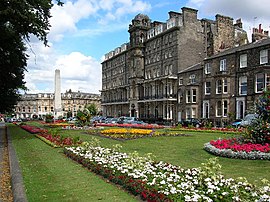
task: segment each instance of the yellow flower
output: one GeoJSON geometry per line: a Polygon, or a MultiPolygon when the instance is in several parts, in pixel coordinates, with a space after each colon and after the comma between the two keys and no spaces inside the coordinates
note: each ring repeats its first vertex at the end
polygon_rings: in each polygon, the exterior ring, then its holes
{"type": "Polygon", "coordinates": [[[103,135],[117,137],[123,137],[121,138],[127,137],[131,137],[129,136],[134,137],[139,136],[150,135],[152,132],[152,130],[142,129],[129,129],[123,128],[119,128],[117,129],[108,129],[101,131],[102,136],[103,135]]]}

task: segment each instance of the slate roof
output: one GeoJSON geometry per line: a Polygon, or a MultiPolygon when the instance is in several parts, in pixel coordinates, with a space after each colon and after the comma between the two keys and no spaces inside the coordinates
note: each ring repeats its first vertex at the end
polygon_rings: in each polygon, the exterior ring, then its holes
{"type": "Polygon", "coordinates": [[[202,64],[200,63],[196,63],[198,64],[195,64],[179,72],[178,73],[178,74],[183,73],[189,72],[202,69],[202,65],[201,67],[202,64]]]}
{"type": "Polygon", "coordinates": [[[214,55],[207,58],[205,58],[205,60],[212,59],[219,57],[225,56],[226,55],[233,54],[237,52],[241,52],[242,51],[251,49],[267,45],[270,45],[270,38],[266,38],[268,39],[264,39],[251,43],[247,44],[232,48],[228,49],[214,55]]]}

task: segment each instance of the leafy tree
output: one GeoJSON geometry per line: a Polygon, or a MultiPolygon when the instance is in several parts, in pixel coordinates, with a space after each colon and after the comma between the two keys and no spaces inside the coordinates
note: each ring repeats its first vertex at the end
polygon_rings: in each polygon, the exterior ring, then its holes
{"type": "Polygon", "coordinates": [[[93,116],[97,115],[98,110],[96,104],[92,103],[86,106],[86,107],[89,111],[90,115],[93,116]]]}
{"type": "Polygon", "coordinates": [[[246,135],[252,142],[262,144],[266,143],[270,143],[270,88],[268,87],[262,94],[258,99],[256,106],[256,113],[257,113],[259,117],[255,120],[253,122],[248,128],[246,134],[246,135]]]}
{"type": "Polygon", "coordinates": [[[82,111],[78,111],[77,116],[78,119],[80,124],[81,125],[83,126],[87,124],[87,121],[88,123],[91,117],[90,111],[86,108],[82,111]]]}
{"type": "Polygon", "coordinates": [[[45,117],[45,121],[46,123],[50,123],[54,121],[53,120],[54,116],[51,114],[46,114],[45,117]]]}
{"type": "MultiPolygon", "coordinates": [[[[28,43],[31,35],[35,36],[47,46],[47,35],[50,27],[49,20],[50,16],[50,11],[53,5],[51,0],[1,0],[0,7],[0,79],[1,83],[0,88],[0,113],[11,111],[19,98],[18,90],[26,90],[24,79],[24,73],[26,70],[28,56],[26,53],[26,43],[28,43]]],[[[62,5],[62,1],[57,0],[57,5],[62,5]]]]}

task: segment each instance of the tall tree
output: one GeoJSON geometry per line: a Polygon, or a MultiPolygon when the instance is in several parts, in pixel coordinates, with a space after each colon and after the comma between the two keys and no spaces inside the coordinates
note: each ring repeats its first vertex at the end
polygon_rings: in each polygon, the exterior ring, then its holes
{"type": "MultiPolygon", "coordinates": [[[[51,0],[1,0],[0,7],[0,112],[3,113],[12,110],[18,99],[19,99],[18,90],[21,89],[25,90],[24,73],[26,70],[28,56],[26,53],[27,48],[25,43],[29,42],[31,34],[35,36],[47,46],[47,35],[50,27],[49,20],[50,16],[50,11],[53,5],[51,0]]],[[[58,5],[62,5],[62,1],[56,1],[58,5]]]]}
{"type": "Polygon", "coordinates": [[[96,104],[92,103],[88,105],[84,108],[87,108],[88,109],[91,116],[93,116],[97,115],[98,110],[96,104]]]}

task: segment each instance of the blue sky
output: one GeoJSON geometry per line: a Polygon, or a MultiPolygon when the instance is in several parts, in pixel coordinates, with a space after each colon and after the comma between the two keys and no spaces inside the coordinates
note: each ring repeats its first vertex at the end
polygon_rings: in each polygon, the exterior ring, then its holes
{"type": "Polygon", "coordinates": [[[133,18],[139,13],[147,14],[152,21],[159,21],[166,22],[169,11],[181,12],[182,7],[190,7],[198,10],[198,19],[204,18],[213,19],[216,14],[220,14],[232,17],[234,20],[241,18],[243,23],[244,29],[250,34],[252,28],[262,24],[263,29],[270,30],[270,4],[268,0],[256,0],[258,1],[245,0],[164,0],[61,0],[65,3],[63,7],[55,6],[51,11],[52,17],[50,21],[52,27],[48,36],[49,43],[49,47],[46,47],[36,39],[32,37],[28,53],[29,57],[27,69],[25,76],[26,85],[29,90],[27,93],[54,92],[54,73],[55,69],[60,69],[61,79],[61,92],[71,89],[71,90],[92,93],[98,93],[101,89],[101,63],[105,54],[129,40],[128,26],[133,18]]]}

